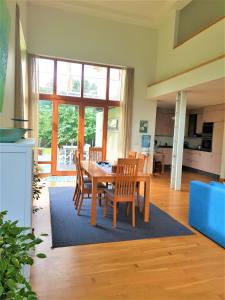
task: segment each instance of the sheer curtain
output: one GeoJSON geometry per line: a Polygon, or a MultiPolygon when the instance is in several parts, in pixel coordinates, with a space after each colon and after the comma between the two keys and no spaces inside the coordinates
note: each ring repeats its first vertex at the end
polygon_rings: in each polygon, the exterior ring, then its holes
{"type": "MultiPolygon", "coordinates": [[[[20,12],[18,4],[16,4],[16,10],[15,31],[15,93],[14,112],[14,116],[15,118],[24,119],[24,98],[23,81],[22,67],[21,52],[21,47],[20,26],[20,12]]],[[[23,123],[14,121],[14,126],[17,127],[23,127],[23,123]]]]}
{"type": "Polygon", "coordinates": [[[119,157],[126,157],[131,146],[131,141],[132,119],[133,104],[134,86],[134,69],[132,68],[125,68],[124,70],[123,68],[122,85],[122,93],[120,109],[120,134],[119,153],[119,157]]]}
{"type": "Polygon", "coordinates": [[[34,159],[37,160],[38,151],[38,103],[39,99],[38,84],[38,65],[36,56],[32,54],[28,54],[28,110],[28,127],[32,129],[33,130],[29,132],[29,137],[35,139],[34,159]]]}

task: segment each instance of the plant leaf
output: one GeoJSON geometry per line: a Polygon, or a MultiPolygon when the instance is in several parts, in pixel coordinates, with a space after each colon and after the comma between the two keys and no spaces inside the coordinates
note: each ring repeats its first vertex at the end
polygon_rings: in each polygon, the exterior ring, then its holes
{"type": "Polygon", "coordinates": [[[43,253],[38,253],[36,256],[39,258],[46,258],[47,256],[43,253]]]}

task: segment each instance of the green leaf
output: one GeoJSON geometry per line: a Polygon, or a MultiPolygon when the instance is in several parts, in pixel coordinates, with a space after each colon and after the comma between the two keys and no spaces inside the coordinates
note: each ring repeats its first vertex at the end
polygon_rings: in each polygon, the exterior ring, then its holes
{"type": "Polygon", "coordinates": [[[15,289],[17,285],[15,281],[12,279],[8,279],[7,282],[7,286],[12,290],[14,290],[15,289]]]}
{"type": "Polygon", "coordinates": [[[4,289],[0,281],[0,296],[2,296],[3,295],[4,289]]]}
{"type": "Polygon", "coordinates": [[[17,258],[13,257],[12,260],[11,260],[13,264],[17,267],[20,265],[19,260],[17,258]]]}
{"type": "Polygon", "coordinates": [[[39,253],[36,255],[37,257],[42,259],[48,257],[43,253],[39,253]]]}
{"type": "Polygon", "coordinates": [[[39,238],[36,238],[35,240],[35,244],[39,244],[43,242],[43,240],[39,238]]]}
{"type": "Polygon", "coordinates": [[[40,236],[47,236],[49,235],[45,233],[41,233],[43,234],[40,234],[40,236]]]}
{"type": "Polygon", "coordinates": [[[28,300],[36,300],[37,298],[38,297],[34,294],[32,294],[28,296],[28,300]]]}

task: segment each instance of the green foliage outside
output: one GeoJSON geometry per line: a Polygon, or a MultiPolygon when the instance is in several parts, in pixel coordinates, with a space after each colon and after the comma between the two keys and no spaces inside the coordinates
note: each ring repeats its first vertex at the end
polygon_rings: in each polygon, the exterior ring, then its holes
{"type": "MultiPolygon", "coordinates": [[[[58,146],[60,147],[67,144],[72,144],[77,145],[78,135],[78,108],[72,105],[60,104],[58,107],[58,146]]],[[[52,105],[51,101],[40,101],[39,110],[39,146],[45,148],[51,148],[52,132],[52,105]]],[[[95,140],[96,128],[96,113],[103,110],[99,108],[85,107],[85,123],[84,138],[86,144],[94,145],[95,140]]]]}
{"type": "MultiPolygon", "coordinates": [[[[13,222],[5,219],[6,215],[6,211],[2,211],[4,212],[0,212],[0,299],[15,300],[33,300],[38,299],[36,295],[32,290],[30,283],[24,277],[22,272],[24,265],[33,265],[33,259],[31,256],[32,251],[34,251],[36,246],[42,242],[42,238],[36,236],[30,232],[30,228],[17,226],[17,221],[13,222]]],[[[40,258],[46,258],[45,254],[39,252],[36,256],[40,258]]],[[[46,236],[46,234],[42,234],[41,236],[46,236]]]]}

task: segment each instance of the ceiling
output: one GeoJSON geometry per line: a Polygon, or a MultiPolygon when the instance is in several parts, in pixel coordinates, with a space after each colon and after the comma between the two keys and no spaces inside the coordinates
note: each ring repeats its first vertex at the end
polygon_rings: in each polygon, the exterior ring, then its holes
{"type": "Polygon", "coordinates": [[[125,23],[138,25],[153,28],[157,28],[160,24],[171,12],[182,8],[186,5],[192,1],[190,0],[122,0],[124,1],[118,0],[28,0],[29,2],[50,7],[61,9],[72,12],[95,16],[111,20],[125,23]]]}
{"type": "MultiPolygon", "coordinates": [[[[188,108],[198,108],[211,105],[221,104],[225,103],[225,78],[221,78],[213,81],[208,82],[188,88],[183,91],[187,91],[187,104],[188,108]]],[[[159,107],[170,108],[175,106],[176,96],[176,92],[175,92],[161,96],[158,99],[158,105],[159,107]]]]}

